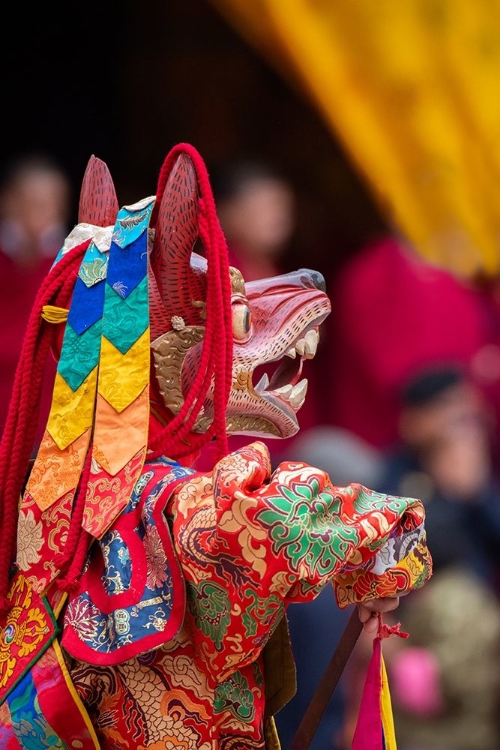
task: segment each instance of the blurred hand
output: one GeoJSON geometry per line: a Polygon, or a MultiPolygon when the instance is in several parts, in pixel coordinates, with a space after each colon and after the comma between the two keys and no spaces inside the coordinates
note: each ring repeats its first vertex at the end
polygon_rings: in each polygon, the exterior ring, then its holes
{"type": "Polygon", "coordinates": [[[399,597],[388,597],[386,598],[380,598],[358,604],[358,612],[360,620],[363,624],[363,630],[367,633],[376,634],[379,624],[378,614],[394,610],[399,606],[399,597]]]}

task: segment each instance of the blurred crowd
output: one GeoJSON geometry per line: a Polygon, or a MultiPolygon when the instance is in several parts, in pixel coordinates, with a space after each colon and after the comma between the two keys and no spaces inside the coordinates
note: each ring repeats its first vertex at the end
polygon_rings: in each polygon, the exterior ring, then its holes
{"type": "MultiPolygon", "coordinates": [[[[374,238],[330,276],[328,257],[322,269],[333,310],[323,327],[316,357],[308,363],[309,394],[299,416],[301,431],[290,441],[267,440],[275,466],[281,460],[302,460],[327,470],[336,486],[357,482],[385,493],[420,497],[426,505],[428,542],[434,559],[434,579],[421,591],[403,600],[395,614],[411,638],[384,642],[400,750],[498,750],[500,746],[500,409],[500,279],[461,280],[425,261],[395,232],[374,238]]],[[[71,186],[63,170],[46,156],[30,155],[6,167],[0,186],[0,295],[6,323],[0,328],[0,431],[4,423],[20,348],[32,302],[69,229],[71,186]]],[[[287,253],[297,222],[295,196],[291,183],[270,165],[244,161],[211,170],[211,174],[219,217],[227,239],[232,265],[239,267],[247,281],[289,271],[287,253]]],[[[288,609],[289,621],[298,674],[298,694],[277,716],[278,729],[286,750],[350,614],[337,609],[332,591],[328,588],[311,605],[288,609]]],[[[371,643],[363,635],[311,746],[311,750],[348,750],[371,643]]],[[[247,437],[234,437],[230,447],[249,442],[247,437]]]]}
{"type": "MultiPolygon", "coordinates": [[[[327,256],[322,269],[333,310],[323,327],[317,356],[308,365],[309,390],[304,409],[299,412],[300,433],[288,441],[267,441],[275,465],[281,460],[301,460],[327,470],[336,485],[358,482],[384,493],[420,497],[426,506],[428,542],[434,558],[434,578],[422,591],[402,601],[396,615],[410,639],[390,639],[385,645],[399,750],[498,750],[500,746],[500,378],[500,280],[478,278],[465,281],[425,261],[394,231],[373,238],[332,274],[327,256]]],[[[249,281],[289,270],[287,253],[297,221],[293,187],[284,176],[267,165],[245,162],[229,164],[214,174],[214,187],[220,220],[227,237],[232,261],[249,281]]],[[[287,610],[298,675],[298,694],[276,717],[284,750],[288,748],[350,614],[337,611],[332,590],[325,590],[312,605],[287,610]]],[[[372,641],[362,635],[347,669],[312,742],[311,750],[349,750],[372,641]]],[[[302,263],[307,266],[307,248],[302,263]]]]}

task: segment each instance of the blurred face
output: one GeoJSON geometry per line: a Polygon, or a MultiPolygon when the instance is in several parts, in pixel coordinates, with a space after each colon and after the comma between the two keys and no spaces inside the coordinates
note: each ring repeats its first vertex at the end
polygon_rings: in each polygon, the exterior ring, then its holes
{"type": "Polygon", "coordinates": [[[241,251],[270,256],[277,256],[289,240],[294,230],[294,197],[291,189],[284,183],[277,179],[266,178],[252,181],[242,188],[238,195],[219,207],[218,212],[222,227],[229,243],[238,247],[241,251]]]}
{"type": "Polygon", "coordinates": [[[462,383],[454,386],[425,406],[407,408],[402,413],[401,432],[407,444],[417,451],[423,468],[442,492],[457,499],[478,498],[489,477],[491,469],[490,440],[491,421],[486,405],[476,390],[470,384],[462,383]]]}
{"type": "Polygon", "coordinates": [[[15,222],[21,226],[26,235],[34,240],[42,235],[48,229],[65,225],[68,219],[68,187],[64,178],[57,173],[41,172],[34,172],[19,178],[5,194],[4,199],[3,218],[11,222],[15,222]]]}
{"type": "Polygon", "coordinates": [[[461,383],[450,387],[445,392],[428,404],[420,406],[407,407],[404,411],[402,416],[401,431],[407,443],[418,449],[432,449],[438,447],[449,439],[465,436],[473,436],[477,439],[483,439],[488,433],[488,421],[486,415],[484,402],[476,389],[466,383],[461,383]]]}
{"type": "Polygon", "coordinates": [[[71,203],[70,184],[64,174],[52,169],[34,167],[20,170],[10,183],[4,186],[0,201],[0,228],[2,248],[20,264],[29,265],[38,263],[42,257],[55,257],[65,238],[71,203]]]}

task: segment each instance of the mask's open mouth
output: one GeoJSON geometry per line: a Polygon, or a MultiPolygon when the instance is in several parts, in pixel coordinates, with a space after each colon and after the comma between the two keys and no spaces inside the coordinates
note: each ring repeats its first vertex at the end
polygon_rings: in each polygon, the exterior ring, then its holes
{"type": "Polygon", "coordinates": [[[296,412],[302,407],[306,396],[308,383],[306,378],[301,379],[303,364],[305,359],[312,359],[316,352],[319,339],[318,327],[314,327],[301,336],[294,345],[284,353],[283,359],[279,361],[277,369],[270,375],[269,370],[269,365],[256,369],[254,376],[261,378],[254,387],[259,396],[268,400],[279,401],[296,412]]]}

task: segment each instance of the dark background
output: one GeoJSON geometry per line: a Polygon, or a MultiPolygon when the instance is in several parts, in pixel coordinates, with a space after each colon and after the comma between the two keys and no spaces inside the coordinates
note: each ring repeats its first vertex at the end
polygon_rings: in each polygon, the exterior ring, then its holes
{"type": "Polygon", "coordinates": [[[166,2],[136,3],[34,4],[28,11],[22,3],[12,6],[12,20],[4,28],[2,48],[2,150],[0,164],[5,164],[11,156],[40,149],[54,155],[68,173],[74,186],[74,223],[80,184],[90,154],[105,160],[112,172],[121,206],[155,193],[157,174],[169,149],[178,142],[190,142],[199,149],[208,166],[235,157],[255,157],[266,160],[286,173],[298,195],[298,230],[288,258],[289,266],[308,264],[328,274],[383,227],[384,223],[363,182],[305,95],[280,75],[240,38],[212,6],[198,0],[170,0],[166,2]]]}

